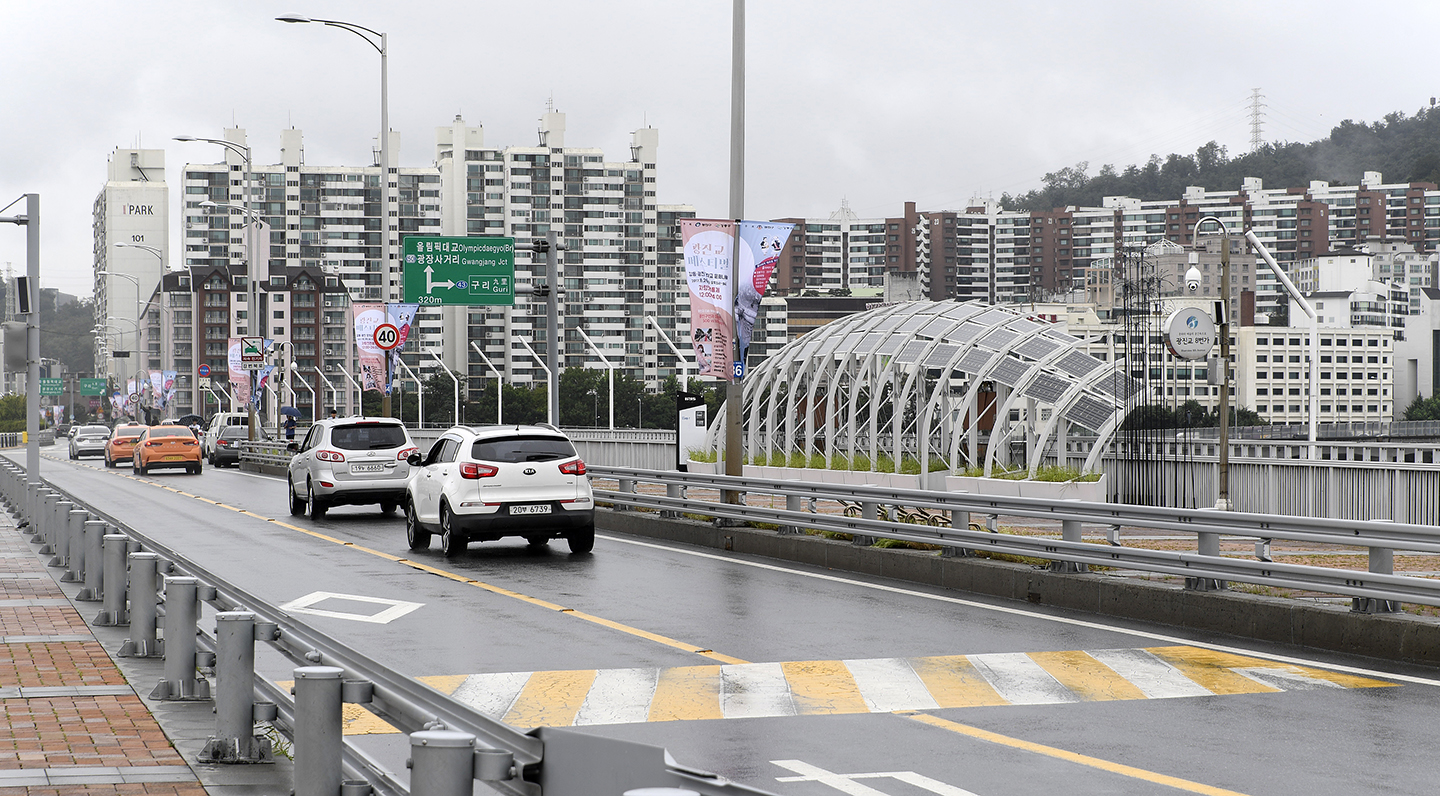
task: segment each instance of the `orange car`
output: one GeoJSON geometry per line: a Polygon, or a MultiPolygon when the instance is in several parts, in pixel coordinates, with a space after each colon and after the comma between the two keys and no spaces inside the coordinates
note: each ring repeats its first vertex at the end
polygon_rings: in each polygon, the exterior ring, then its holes
{"type": "Polygon", "coordinates": [[[145,428],[134,446],[132,465],[135,474],[145,475],[150,469],[164,467],[183,467],[189,474],[199,474],[202,470],[201,449],[198,440],[190,429],[176,425],[163,425],[145,428]]]}
{"type": "Polygon", "coordinates": [[[149,427],[141,425],[124,425],[116,427],[107,442],[104,453],[105,467],[110,468],[118,467],[118,460],[132,459],[134,446],[138,437],[149,427]]]}

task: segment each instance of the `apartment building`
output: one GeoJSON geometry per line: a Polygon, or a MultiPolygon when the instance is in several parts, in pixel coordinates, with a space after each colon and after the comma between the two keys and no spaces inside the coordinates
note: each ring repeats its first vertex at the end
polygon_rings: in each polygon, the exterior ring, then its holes
{"type": "Polygon", "coordinates": [[[123,377],[135,373],[134,353],[139,347],[139,328],[142,303],[154,290],[169,261],[169,197],[164,168],[164,150],[147,149],[116,149],[108,159],[106,181],[93,202],[92,228],[96,337],[95,373],[123,377]]]}

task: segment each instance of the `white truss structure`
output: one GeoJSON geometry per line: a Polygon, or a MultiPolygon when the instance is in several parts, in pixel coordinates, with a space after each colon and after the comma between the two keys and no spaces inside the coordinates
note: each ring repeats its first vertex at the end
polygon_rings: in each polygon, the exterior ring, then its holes
{"type": "MultiPolygon", "coordinates": [[[[873,471],[882,463],[898,473],[904,460],[918,460],[922,473],[943,467],[952,471],[982,466],[987,477],[997,464],[1011,466],[1009,442],[1019,434],[1027,441],[1025,466],[1032,478],[1045,459],[1064,449],[1070,426],[1089,430],[1099,438],[1081,468],[1083,473],[1094,472],[1105,449],[1140,396],[1141,385],[1127,375],[1123,360],[1107,363],[1081,350],[1083,341],[1046,322],[1028,317],[1021,309],[982,303],[926,300],[879,307],[832,322],[789,343],[750,372],[744,381],[743,404],[747,463],[760,454],[823,456],[828,468],[836,456],[867,459],[873,471]]],[[[710,425],[706,448],[718,450],[728,407],[722,407],[710,425]]]]}

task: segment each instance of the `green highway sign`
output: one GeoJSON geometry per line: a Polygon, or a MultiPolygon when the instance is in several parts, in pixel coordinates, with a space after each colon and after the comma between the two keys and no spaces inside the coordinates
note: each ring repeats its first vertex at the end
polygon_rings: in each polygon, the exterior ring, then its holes
{"type": "Polygon", "coordinates": [[[39,394],[43,396],[57,396],[62,394],[63,390],[63,383],[61,378],[41,378],[39,381],[39,394]]]}
{"type": "Polygon", "coordinates": [[[513,238],[445,237],[420,237],[411,235],[403,240],[403,297],[405,302],[427,306],[450,305],[489,305],[510,306],[514,305],[514,266],[515,242],[513,238]]]}
{"type": "Polygon", "coordinates": [[[79,384],[79,391],[82,396],[102,396],[106,394],[107,381],[103,378],[82,378],[78,380],[79,384]]]}

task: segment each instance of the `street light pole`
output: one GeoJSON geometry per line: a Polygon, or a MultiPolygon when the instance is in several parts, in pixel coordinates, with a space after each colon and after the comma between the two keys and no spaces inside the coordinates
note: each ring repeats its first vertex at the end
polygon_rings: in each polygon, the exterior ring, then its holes
{"type": "MultiPolygon", "coordinates": [[[[730,147],[729,202],[730,218],[737,222],[744,217],[745,94],[745,0],[732,0],[732,89],[730,147]]],[[[732,372],[726,382],[725,475],[743,476],[742,416],[743,386],[732,372]]],[[[740,492],[726,489],[723,495],[725,503],[740,503],[740,492]]],[[[732,288],[737,278],[738,256],[732,251],[732,288]]],[[[739,355],[737,341],[733,338],[730,343],[734,357],[739,355]]]]}
{"type": "Polygon", "coordinates": [[[40,198],[38,193],[25,194],[26,210],[24,216],[0,217],[0,223],[11,223],[26,226],[27,261],[26,280],[30,294],[28,303],[31,311],[25,318],[27,371],[26,384],[26,469],[28,518],[32,524],[38,521],[38,489],[40,485],[40,463],[38,433],[39,387],[39,309],[38,302],[40,278],[39,260],[40,242],[40,198]]]}
{"type": "MultiPolygon", "coordinates": [[[[264,336],[261,313],[259,306],[258,264],[256,258],[259,215],[251,208],[253,196],[252,187],[252,153],[249,147],[221,139],[202,138],[190,136],[175,136],[174,140],[187,142],[196,141],[216,144],[236,153],[242,158],[244,169],[242,179],[244,195],[239,209],[246,218],[246,263],[248,295],[247,326],[250,335],[264,336]]],[[[256,371],[250,371],[250,398],[248,402],[248,438],[252,443],[258,439],[259,431],[255,409],[255,394],[258,386],[255,377],[256,371]]],[[[233,205],[212,202],[200,202],[202,206],[237,208],[233,205]]]]}
{"type": "MultiPolygon", "coordinates": [[[[380,97],[381,101],[380,174],[383,261],[380,275],[385,291],[386,302],[397,298],[394,294],[392,272],[392,222],[390,218],[390,188],[389,179],[390,169],[388,107],[388,35],[357,24],[340,21],[305,17],[300,15],[283,15],[275,19],[288,23],[317,23],[353,32],[380,54],[381,76],[380,97]]],[[[391,395],[382,388],[382,415],[388,417],[391,412],[391,395]]],[[[390,355],[387,351],[385,356],[387,380],[389,380],[390,355]]]]}
{"type": "Polygon", "coordinates": [[[1221,220],[1213,216],[1206,216],[1196,222],[1191,241],[1197,246],[1200,226],[1208,220],[1219,226],[1222,245],[1221,258],[1221,306],[1219,330],[1220,336],[1222,380],[1220,397],[1218,483],[1217,510],[1229,511],[1232,507],[1229,497],[1228,470],[1229,449],[1228,441],[1230,401],[1229,397],[1230,381],[1230,247],[1227,227],[1221,220]]]}

